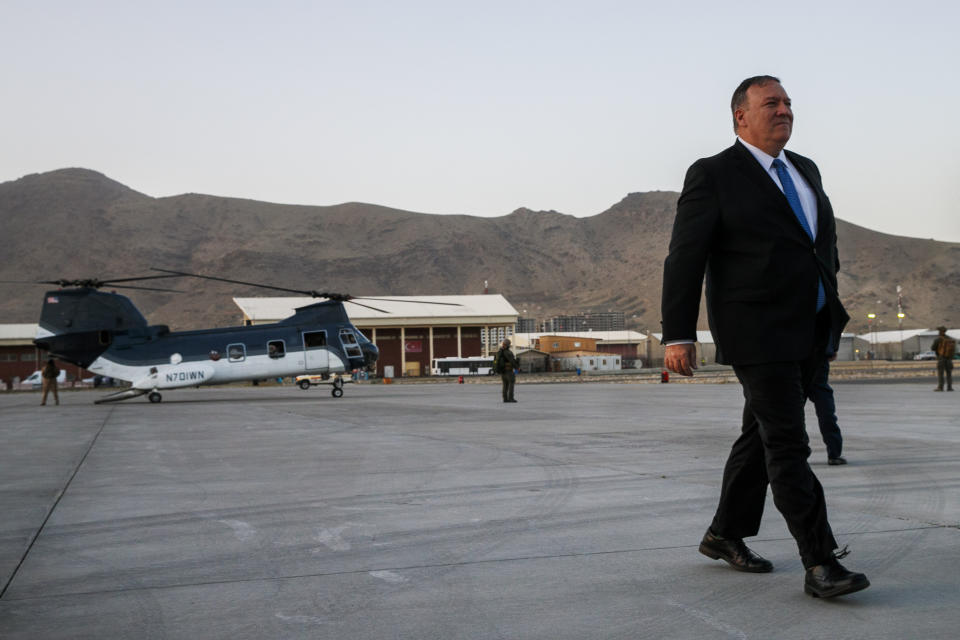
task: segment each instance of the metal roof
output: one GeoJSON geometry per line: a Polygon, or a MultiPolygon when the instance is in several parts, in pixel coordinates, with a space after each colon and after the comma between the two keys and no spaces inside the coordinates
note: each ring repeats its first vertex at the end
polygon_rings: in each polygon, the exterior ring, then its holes
{"type": "Polygon", "coordinates": [[[13,345],[28,344],[32,344],[33,339],[36,337],[39,325],[35,323],[31,324],[0,324],[0,344],[13,345]]]}
{"type": "Polygon", "coordinates": [[[647,336],[642,333],[630,330],[620,330],[618,331],[592,331],[570,332],[540,332],[518,333],[514,334],[514,340],[516,344],[531,344],[533,340],[538,339],[544,336],[551,336],[594,339],[601,343],[624,343],[639,342],[645,340],[647,336]]]}
{"type": "MultiPolygon", "coordinates": [[[[940,333],[935,329],[905,329],[903,330],[891,330],[877,331],[860,334],[856,337],[864,341],[877,344],[892,343],[897,343],[918,336],[936,336],[940,333]]],[[[960,336],[960,329],[948,329],[947,335],[951,337],[960,336]]]]}
{"type": "MultiPolygon", "coordinates": [[[[390,300],[376,298],[358,298],[359,303],[383,310],[379,311],[346,302],[344,306],[351,321],[359,326],[397,326],[415,323],[434,326],[474,324],[483,325],[487,324],[494,325],[515,324],[518,314],[517,310],[500,294],[477,295],[389,296],[390,300]],[[427,304],[431,302],[439,302],[448,304],[427,304]],[[459,306],[447,306],[452,303],[459,306]]],[[[296,297],[264,297],[238,298],[234,297],[234,301],[249,320],[256,324],[276,322],[293,314],[295,309],[326,300],[322,298],[296,297]]]]}
{"type": "Polygon", "coordinates": [[[559,359],[562,358],[587,357],[594,357],[599,358],[603,357],[616,358],[621,358],[620,354],[606,352],[582,350],[573,350],[571,351],[555,352],[549,355],[553,358],[559,359]]]}
{"type": "MultiPolygon", "coordinates": [[[[704,344],[713,344],[714,342],[712,334],[709,330],[697,330],[697,342],[704,344]]],[[[662,333],[651,333],[650,335],[659,342],[662,342],[662,333]]]]}

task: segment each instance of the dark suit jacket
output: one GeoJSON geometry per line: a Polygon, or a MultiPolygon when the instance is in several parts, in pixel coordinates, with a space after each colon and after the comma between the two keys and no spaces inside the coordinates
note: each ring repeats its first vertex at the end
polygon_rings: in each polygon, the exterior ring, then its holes
{"type": "Polygon", "coordinates": [[[819,171],[812,161],[789,151],[785,153],[816,193],[818,208],[818,234],[813,242],[795,216],[784,194],[744,145],[737,141],[733,146],[712,157],[699,160],[689,168],[678,204],[669,253],[665,261],[662,301],[663,342],[695,338],[702,283],[705,275],[708,318],[717,348],[717,362],[729,364],[751,364],[802,359],[810,355],[814,340],[818,277],[823,279],[829,309],[834,349],[848,317],[838,298],[836,276],[839,266],[836,244],[836,225],[831,205],[823,189],[819,171]]]}

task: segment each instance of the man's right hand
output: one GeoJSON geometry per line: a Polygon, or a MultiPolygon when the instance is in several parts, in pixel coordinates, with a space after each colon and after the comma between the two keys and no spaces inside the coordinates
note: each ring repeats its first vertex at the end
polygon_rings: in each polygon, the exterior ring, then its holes
{"type": "Polygon", "coordinates": [[[668,370],[686,376],[693,376],[693,370],[697,368],[696,359],[696,347],[695,343],[682,343],[669,345],[665,347],[665,365],[668,370]]]}

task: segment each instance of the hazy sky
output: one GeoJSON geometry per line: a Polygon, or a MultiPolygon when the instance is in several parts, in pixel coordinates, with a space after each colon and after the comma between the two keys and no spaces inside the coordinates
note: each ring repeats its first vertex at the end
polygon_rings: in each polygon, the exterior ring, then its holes
{"type": "Polygon", "coordinates": [[[356,200],[421,212],[500,216],[522,206],[584,216],[600,213],[632,191],[679,190],[688,165],[733,143],[729,97],[742,78],[763,73],[780,76],[794,103],[795,125],[789,148],[816,160],[838,217],[875,231],[959,242],[960,114],[960,5],[939,0],[778,3],[559,1],[257,2],[3,1],[0,5],[2,80],[0,182],[63,167],[89,167],[153,197],[195,192],[296,204],[331,204],[356,200]]]}

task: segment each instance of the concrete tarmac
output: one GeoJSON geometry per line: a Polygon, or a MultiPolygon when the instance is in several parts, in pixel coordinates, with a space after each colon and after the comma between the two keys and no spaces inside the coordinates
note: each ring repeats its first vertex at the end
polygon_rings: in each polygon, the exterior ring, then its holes
{"type": "Polygon", "coordinates": [[[293,387],[227,388],[167,392],[158,406],[141,399],[112,405],[93,405],[98,392],[62,392],[60,406],[39,407],[39,394],[0,394],[0,637],[5,639],[86,638],[578,639],[801,638],[957,638],[960,624],[960,393],[932,393],[934,383],[835,384],[848,466],[828,467],[811,406],[807,409],[813,467],[825,488],[831,522],[839,542],[853,550],[844,565],[867,574],[873,585],[865,591],[832,600],[816,600],[802,593],[802,566],[785,524],[769,499],[762,529],[748,544],[776,565],[773,574],[742,574],[697,553],[697,545],[715,510],[724,460],[737,432],[742,399],[739,385],[522,384],[515,404],[502,404],[498,387],[486,385],[348,385],[342,399],[332,399],[325,387],[302,391],[293,387]]]}

